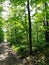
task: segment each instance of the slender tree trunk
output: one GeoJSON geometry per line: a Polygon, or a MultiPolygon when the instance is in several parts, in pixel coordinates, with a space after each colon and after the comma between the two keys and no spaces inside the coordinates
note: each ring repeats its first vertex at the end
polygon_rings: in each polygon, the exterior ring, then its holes
{"type": "Polygon", "coordinates": [[[27,4],[28,14],[29,26],[29,41],[30,51],[30,55],[32,55],[32,42],[31,31],[31,22],[30,11],[29,4],[29,0],[27,0],[27,4]]]}
{"type": "MultiPolygon", "coordinates": [[[[15,36],[15,45],[16,43],[16,26],[14,29],[15,34],[14,38],[15,36]]],[[[16,25],[16,22],[13,24],[16,25]]]]}
{"type": "Polygon", "coordinates": [[[47,8],[47,4],[46,2],[44,8],[45,6],[45,17],[44,21],[45,31],[45,36],[46,42],[49,42],[49,22],[47,20],[47,13],[48,15],[47,8]]]}
{"type": "MultiPolygon", "coordinates": [[[[38,21],[36,24],[36,29],[37,31],[36,30],[37,34],[37,43],[38,41],[38,21]]],[[[36,12],[37,14],[37,4],[35,2],[36,12]]]]}

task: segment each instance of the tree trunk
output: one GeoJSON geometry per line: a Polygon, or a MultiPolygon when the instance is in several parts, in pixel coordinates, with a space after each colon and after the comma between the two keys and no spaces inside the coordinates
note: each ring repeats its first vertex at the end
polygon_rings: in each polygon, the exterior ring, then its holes
{"type": "Polygon", "coordinates": [[[32,55],[32,42],[31,31],[31,22],[30,11],[29,4],[29,0],[27,0],[27,4],[28,14],[29,26],[29,44],[30,48],[29,46],[30,50],[30,55],[32,55]]]}
{"type": "Polygon", "coordinates": [[[47,20],[47,13],[48,15],[47,8],[47,3],[45,3],[45,14],[46,12],[44,21],[45,31],[45,36],[46,42],[49,42],[49,22],[47,20]]]}

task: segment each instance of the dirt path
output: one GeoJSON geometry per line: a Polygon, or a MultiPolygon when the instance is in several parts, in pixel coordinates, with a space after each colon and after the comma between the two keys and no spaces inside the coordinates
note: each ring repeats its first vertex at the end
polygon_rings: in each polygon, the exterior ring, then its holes
{"type": "Polygon", "coordinates": [[[20,59],[17,54],[15,54],[9,46],[8,43],[3,42],[5,43],[0,44],[0,65],[32,65],[34,64],[30,64],[26,59],[20,59]]]}
{"type": "Polygon", "coordinates": [[[12,51],[9,47],[7,43],[6,44],[5,42],[1,44],[0,47],[0,65],[21,65],[21,63],[19,59],[17,57],[12,51]]]}
{"type": "MultiPolygon", "coordinates": [[[[37,63],[39,62],[36,62],[40,60],[39,59],[38,57],[30,56],[32,57],[29,56],[25,58],[21,59],[23,58],[19,58],[17,54],[13,52],[11,48],[9,47],[8,43],[7,43],[3,42],[5,43],[0,44],[0,65],[41,65],[37,63]]],[[[44,61],[43,58],[45,56],[42,55],[42,56],[39,57],[44,61]]],[[[44,63],[44,65],[45,65],[45,64],[44,63]]]]}

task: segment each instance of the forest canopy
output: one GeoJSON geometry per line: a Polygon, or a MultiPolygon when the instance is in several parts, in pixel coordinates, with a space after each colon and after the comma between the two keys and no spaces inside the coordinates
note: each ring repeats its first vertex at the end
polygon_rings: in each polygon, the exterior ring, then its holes
{"type": "Polygon", "coordinates": [[[0,0],[0,42],[5,40],[6,38],[7,42],[9,42],[11,46],[13,45],[17,46],[18,45],[19,47],[19,44],[21,48],[21,46],[25,47],[27,47],[31,50],[29,51],[32,52],[32,47],[38,47],[45,46],[47,42],[48,44],[49,42],[49,0],[44,1],[46,0],[0,0]]]}

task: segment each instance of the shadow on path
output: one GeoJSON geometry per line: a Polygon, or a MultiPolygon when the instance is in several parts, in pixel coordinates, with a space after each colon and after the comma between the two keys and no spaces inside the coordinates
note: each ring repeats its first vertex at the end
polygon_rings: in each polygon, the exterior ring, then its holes
{"type": "Polygon", "coordinates": [[[13,52],[9,47],[8,43],[3,42],[5,43],[0,44],[0,65],[22,65],[21,62],[20,60],[19,62],[19,60],[15,54],[14,52],[13,54],[13,52]]]}

